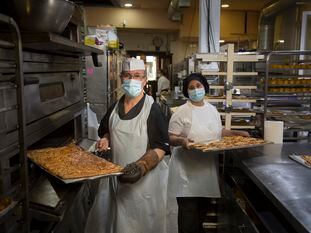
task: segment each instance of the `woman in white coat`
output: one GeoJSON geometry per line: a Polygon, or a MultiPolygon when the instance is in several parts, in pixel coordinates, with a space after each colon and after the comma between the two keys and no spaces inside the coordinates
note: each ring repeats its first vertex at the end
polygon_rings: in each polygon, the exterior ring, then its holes
{"type": "Polygon", "coordinates": [[[199,151],[189,150],[189,143],[194,142],[206,142],[219,139],[223,136],[239,135],[244,136],[250,136],[246,131],[231,131],[223,129],[220,116],[216,108],[204,100],[204,96],[208,92],[209,87],[205,77],[200,74],[195,73],[188,76],[183,83],[183,94],[190,99],[184,105],[180,106],[172,116],[169,125],[169,140],[171,145],[174,146],[169,164],[168,195],[167,206],[167,232],[172,233],[204,233],[202,224],[206,215],[209,202],[207,198],[217,198],[221,197],[218,179],[218,175],[217,156],[212,153],[207,154],[199,151]]]}
{"type": "Polygon", "coordinates": [[[123,62],[121,77],[122,81],[122,87],[125,94],[120,100],[110,107],[101,122],[99,129],[99,140],[97,146],[99,150],[106,151],[110,145],[112,153],[112,161],[125,167],[123,171],[125,174],[117,178],[102,179],[100,183],[98,193],[87,220],[86,233],[165,233],[166,191],[168,169],[164,161],[162,161],[164,155],[169,149],[168,143],[167,124],[161,111],[158,105],[154,102],[152,97],[145,94],[142,88],[146,85],[147,79],[145,73],[145,67],[143,61],[130,58],[123,62]]]}

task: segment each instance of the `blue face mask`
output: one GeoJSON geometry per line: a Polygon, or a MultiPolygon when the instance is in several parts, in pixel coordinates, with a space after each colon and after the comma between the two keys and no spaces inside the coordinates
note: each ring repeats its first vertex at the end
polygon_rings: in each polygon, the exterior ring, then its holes
{"type": "Polygon", "coordinates": [[[195,102],[199,102],[202,101],[205,95],[205,89],[203,88],[197,88],[199,89],[188,90],[188,94],[191,101],[195,102]]]}
{"type": "Polygon", "coordinates": [[[132,79],[128,79],[130,80],[124,80],[123,85],[122,83],[122,88],[127,96],[134,97],[136,97],[141,93],[142,89],[142,82],[138,80],[132,79]]]}

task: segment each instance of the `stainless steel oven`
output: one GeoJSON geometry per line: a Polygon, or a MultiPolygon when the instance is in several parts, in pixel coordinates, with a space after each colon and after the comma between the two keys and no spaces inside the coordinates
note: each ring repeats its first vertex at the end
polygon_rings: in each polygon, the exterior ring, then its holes
{"type": "Polygon", "coordinates": [[[82,92],[81,87],[81,80],[78,72],[62,72],[60,73],[45,73],[25,74],[24,81],[25,85],[24,90],[25,101],[26,111],[26,118],[27,124],[61,110],[72,105],[81,101],[82,92]]]}
{"type": "Polygon", "coordinates": [[[11,226],[15,225],[21,228],[25,226],[24,232],[28,232],[28,222],[32,230],[42,232],[83,232],[83,225],[86,221],[85,217],[94,197],[92,190],[96,189],[96,182],[65,185],[51,177],[30,162],[27,166],[26,154],[21,154],[19,135],[23,140],[24,148],[37,148],[51,146],[61,146],[73,140],[83,143],[86,148],[93,142],[86,141],[86,117],[84,80],[83,76],[84,62],[82,56],[91,52],[100,52],[56,35],[48,33],[30,36],[35,42],[27,42],[27,36],[24,37],[21,68],[17,66],[16,52],[12,43],[4,43],[2,38],[7,38],[7,30],[2,34],[0,23],[0,171],[0,206],[2,197],[8,197],[13,200],[12,205],[0,212],[0,233],[16,232],[11,226]],[[21,71],[22,83],[16,82],[17,71],[21,71]],[[22,216],[19,210],[24,210],[25,217],[21,222],[22,216]],[[22,125],[20,122],[21,114],[24,121],[22,125]],[[20,92],[22,101],[18,97],[20,92]],[[30,221],[26,218],[30,214],[30,221]]]}

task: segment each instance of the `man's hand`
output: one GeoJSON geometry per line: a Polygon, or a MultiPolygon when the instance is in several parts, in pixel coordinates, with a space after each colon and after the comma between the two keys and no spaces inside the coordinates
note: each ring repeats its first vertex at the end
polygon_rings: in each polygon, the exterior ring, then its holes
{"type": "Polygon", "coordinates": [[[96,147],[99,151],[107,151],[109,147],[109,142],[108,138],[104,137],[102,138],[97,142],[96,147]]]}
{"type": "Polygon", "coordinates": [[[133,163],[127,165],[121,172],[125,173],[124,174],[118,177],[120,182],[127,183],[133,183],[137,182],[140,178],[144,176],[150,171],[156,167],[157,165],[161,160],[165,153],[163,150],[159,149],[149,149],[140,159],[133,163]],[[158,154],[158,153],[160,153],[160,159],[158,154]]]}
{"type": "Polygon", "coordinates": [[[119,176],[118,175],[118,180],[123,183],[134,183],[138,181],[143,175],[142,167],[138,166],[140,165],[136,163],[130,163],[132,164],[128,164],[121,172],[123,172],[123,175],[119,176]]]}

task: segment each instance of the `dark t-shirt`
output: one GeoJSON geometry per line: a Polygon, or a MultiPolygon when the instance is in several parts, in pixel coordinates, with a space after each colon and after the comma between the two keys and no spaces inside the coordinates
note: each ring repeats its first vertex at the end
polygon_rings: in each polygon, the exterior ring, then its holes
{"type": "MultiPolygon", "coordinates": [[[[158,104],[155,101],[152,105],[147,121],[147,130],[149,141],[149,145],[151,149],[158,148],[164,150],[167,155],[170,151],[168,140],[168,123],[165,118],[158,104]]],[[[119,101],[114,103],[107,111],[101,122],[98,131],[99,138],[103,137],[104,134],[109,133],[109,119],[111,114],[117,103],[118,103],[117,110],[119,116],[121,120],[130,120],[134,118],[139,114],[143,107],[145,100],[146,94],[129,112],[125,114],[124,109],[124,103],[125,95],[119,101]]]]}

